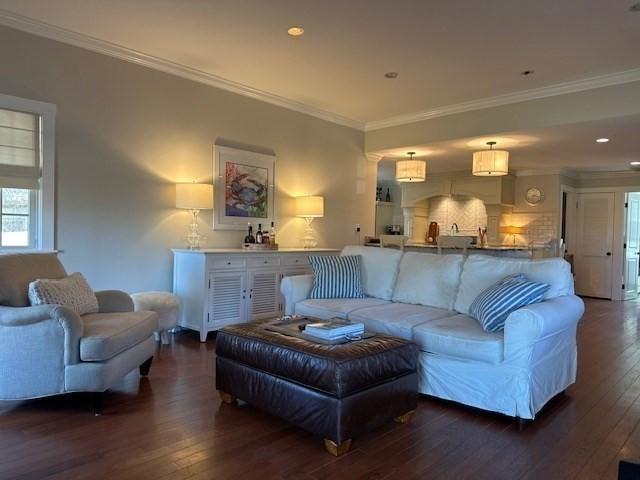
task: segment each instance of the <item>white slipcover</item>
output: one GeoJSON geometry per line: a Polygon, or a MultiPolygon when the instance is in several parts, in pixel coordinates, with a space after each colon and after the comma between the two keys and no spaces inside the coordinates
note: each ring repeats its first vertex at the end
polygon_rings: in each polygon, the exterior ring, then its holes
{"type": "Polygon", "coordinates": [[[402,251],[391,249],[386,249],[375,247],[347,246],[342,250],[342,255],[360,255],[362,258],[362,284],[364,292],[368,296],[378,298],[385,300],[391,300],[396,280],[397,273],[402,255],[402,251]]]}
{"type": "Polygon", "coordinates": [[[454,316],[449,316],[416,326],[413,331],[413,339],[420,349],[425,352],[469,360],[476,360],[493,364],[498,364],[502,362],[504,357],[504,332],[489,333],[484,331],[476,320],[464,314],[459,314],[454,316]]]}
{"type": "Polygon", "coordinates": [[[524,273],[529,280],[546,283],[551,286],[543,298],[548,299],[573,294],[573,278],[568,262],[560,258],[554,258],[538,260],[513,259],[474,254],[469,256],[464,263],[454,309],[461,313],[469,313],[469,308],[471,304],[480,293],[503,278],[516,273],[524,273]]]}
{"type": "Polygon", "coordinates": [[[307,299],[296,304],[295,309],[295,314],[310,316],[323,319],[338,318],[346,319],[348,314],[356,310],[368,307],[372,307],[389,303],[387,301],[375,298],[359,298],[355,299],[307,299]]]}
{"type": "Polygon", "coordinates": [[[393,302],[399,302],[432,306],[451,310],[453,307],[460,279],[461,270],[464,259],[464,255],[441,255],[428,253],[406,252],[402,258],[393,296],[393,302]]]}
{"type": "Polygon", "coordinates": [[[449,310],[425,306],[399,303],[388,303],[390,304],[354,311],[348,316],[349,320],[364,323],[366,328],[373,331],[412,340],[414,327],[421,324],[444,317],[452,316],[455,313],[449,310]]]}

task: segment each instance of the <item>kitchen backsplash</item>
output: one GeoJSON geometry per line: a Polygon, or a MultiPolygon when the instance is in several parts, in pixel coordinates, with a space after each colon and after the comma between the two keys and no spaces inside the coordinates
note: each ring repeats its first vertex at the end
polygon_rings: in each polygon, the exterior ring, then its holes
{"type": "Polygon", "coordinates": [[[556,213],[519,213],[510,215],[512,225],[517,226],[521,226],[525,228],[527,233],[519,236],[518,243],[545,243],[552,239],[558,238],[556,213]]]}
{"type": "Polygon", "coordinates": [[[476,198],[456,195],[451,197],[445,196],[434,197],[429,200],[429,222],[434,221],[439,224],[441,236],[450,234],[452,224],[457,223],[459,232],[473,235],[477,234],[478,227],[485,227],[487,223],[487,215],[485,206],[481,199],[476,198]]]}

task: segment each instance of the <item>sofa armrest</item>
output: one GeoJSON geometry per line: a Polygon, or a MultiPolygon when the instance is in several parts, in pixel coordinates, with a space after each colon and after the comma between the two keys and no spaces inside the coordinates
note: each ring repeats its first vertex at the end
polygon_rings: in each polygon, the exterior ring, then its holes
{"type": "Polygon", "coordinates": [[[521,308],[511,313],[508,317],[505,324],[505,343],[512,334],[529,338],[541,338],[576,325],[583,315],[584,311],[584,302],[577,296],[571,295],[555,298],[521,308]]]}
{"type": "Polygon", "coordinates": [[[288,276],[282,279],[280,290],[285,299],[285,315],[291,315],[295,313],[295,304],[308,298],[313,285],[313,275],[309,274],[304,275],[288,276]]]}
{"type": "Polygon", "coordinates": [[[568,295],[548,300],[521,308],[510,314],[505,322],[504,339],[505,359],[516,358],[526,351],[531,349],[531,345],[560,333],[570,331],[575,345],[575,332],[578,323],[584,312],[584,303],[580,297],[573,295],[568,295]]]}
{"type": "MultiPolygon", "coordinates": [[[[51,321],[56,322],[63,331],[64,335],[64,360],[66,365],[79,362],[79,341],[83,334],[83,324],[79,315],[69,308],[58,305],[39,305],[28,307],[0,307],[0,326],[11,327],[21,327],[28,328],[42,322],[51,321]]],[[[47,348],[46,343],[48,338],[42,338],[43,348],[47,348]]]]}
{"type": "Polygon", "coordinates": [[[99,313],[112,313],[129,312],[134,311],[134,306],[132,298],[126,292],[117,290],[106,290],[95,292],[99,305],[99,313]]]}

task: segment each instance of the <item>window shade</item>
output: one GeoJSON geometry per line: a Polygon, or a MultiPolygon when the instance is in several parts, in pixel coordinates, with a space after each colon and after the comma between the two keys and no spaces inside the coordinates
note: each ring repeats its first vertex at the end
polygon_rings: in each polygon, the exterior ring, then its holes
{"type": "Polygon", "coordinates": [[[4,109],[0,109],[0,188],[20,188],[35,189],[39,188],[40,168],[40,120],[38,115],[4,109]]]}

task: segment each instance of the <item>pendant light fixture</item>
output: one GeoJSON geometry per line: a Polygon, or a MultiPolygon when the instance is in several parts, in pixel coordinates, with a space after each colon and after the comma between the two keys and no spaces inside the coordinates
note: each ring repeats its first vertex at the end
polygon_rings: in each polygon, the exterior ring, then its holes
{"type": "Polygon", "coordinates": [[[426,180],[426,161],[412,158],[415,152],[408,152],[409,159],[398,160],[396,163],[396,181],[399,182],[408,182],[407,183],[422,182],[426,180]]]}
{"type": "Polygon", "coordinates": [[[504,150],[493,150],[493,146],[497,143],[495,141],[491,141],[486,143],[489,145],[489,150],[478,151],[473,153],[473,166],[472,173],[476,176],[503,176],[508,174],[508,164],[509,152],[504,150]]]}

